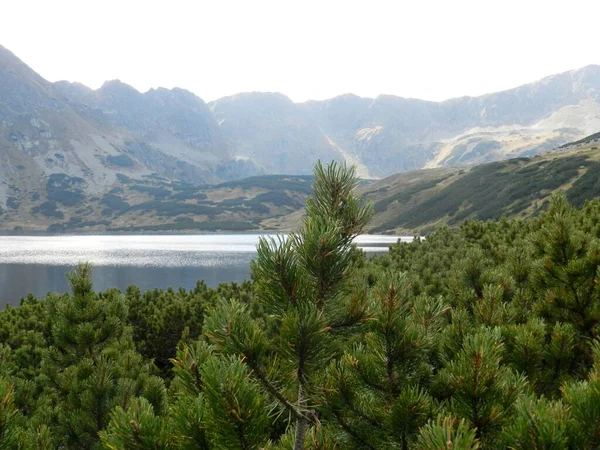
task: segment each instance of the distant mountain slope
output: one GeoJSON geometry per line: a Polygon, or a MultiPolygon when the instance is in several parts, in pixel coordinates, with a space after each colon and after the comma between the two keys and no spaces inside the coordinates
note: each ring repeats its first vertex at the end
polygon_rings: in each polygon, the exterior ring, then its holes
{"type": "Polygon", "coordinates": [[[469,97],[433,102],[382,95],[374,99],[362,98],[349,94],[326,100],[296,104],[280,93],[245,93],[223,98],[209,104],[190,92],[180,89],[155,89],[142,93],[117,80],[107,82],[96,91],[77,83],[46,81],[9,51],[0,46],[0,207],[13,217],[8,223],[44,227],[48,224],[31,211],[42,211],[53,199],[48,187],[65,182],[81,192],[71,200],[82,207],[88,198],[99,198],[122,186],[117,174],[138,180],[156,177],[176,184],[211,185],[252,176],[274,174],[310,174],[315,161],[344,160],[358,167],[359,174],[366,179],[376,179],[400,172],[486,162],[536,154],[582,138],[600,129],[600,66],[591,66],[552,76],[514,89],[473,98],[469,97]]]}
{"type": "Polygon", "coordinates": [[[269,175],[252,177],[212,186],[202,186],[174,181],[155,175],[132,178],[117,172],[117,182],[109,191],[92,195],[86,193],[87,182],[82,178],[59,174],[50,175],[43,192],[21,198],[9,196],[6,208],[0,208],[0,231],[49,232],[160,231],[217,231],[221,230],[238,231],[259,229],[262,220],[288,214],[302,208],[312,186],[312,176],[287,176],[269,175]]]}
{"type": "Polygon", "coordinates": [[[561,149],[570,148],[577,146],[583,146],[583,145],[595,143],[600,142],[600,132],[596,133],[595,133],[577,141],[568,143],[563,145],[560,147],[561,149]]]}
{"type": "Polygon", "coordinates": [[[577,139],[600,129],[600,66],[589,66],[581,69],[547,77],[537,82],[502,92],[476,97],[463,97],[438,103],[390,96],[380,96],[372,100],[348,95],[321,102],[308,102],[302,106],[318,119],[325,133],[348,153],[356,155],[369,169],[372,175],[385,176],[393,172],[477,162],[483,162],[537,153],[577,139]]]}
{"type": "Polygon", "coordinates": [[[467,168],[442,168],[417,171],[391,176],[363,188],[362,195],[374,203],[375,215],[369,232],[425,233],[441,225],[456,225],[465,219],[474,218],[483,220],[499,218],[503,215],[514,217],[525,217],[538,213],[544,206],[553,192],[564,191],[571,203],[580,206],[588,199],[600,197],[600,146],[592,143],[578,146],[559,152],[555,152],[529,158],[525,157],[484,164],[467,168]]]}
{"type": "Polygon", "coordinates": [[[39,221],[28,208],[41,208],[50,199],[47,189],[55,176],[79,180],[78,186],[84,197],[100,196],[119,186],[118,173],[137,179],[154,175],[178,182],[198,184],[215,183],[265,172],[250,161],[240,161],[233,157],[213,114],[205,103],[195,95],[182,89],[159,89],[141,93],[118,81],[107,82],[96,92],[80,84],[63,82],[48,83],[4,47],[0,47],[0,207],[16,213],[23,224],[30,222],[34,227],[46,225],[46,221],[39,221]]]}
{"type": "Polygon", "coordinates": [[[315,120],[305,113],[285,95],[273,93],[244,93],[218,100],[210,104],[222,132],[228,141],[228,146],[233,149],[236,158],[251,162],[267,173],[280,173],[311,174],[315,162],[320,159],[325,161],[342,160],[341,154],[322,132],[315,120]]]}

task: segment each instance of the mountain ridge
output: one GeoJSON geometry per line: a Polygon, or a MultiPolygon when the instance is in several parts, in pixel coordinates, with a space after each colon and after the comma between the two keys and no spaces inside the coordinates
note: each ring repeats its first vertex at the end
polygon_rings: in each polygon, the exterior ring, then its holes
{"type": "Polygon", "coordinates": [[[377,179],[395,173],[419,169],[478,163],[536,154],[582,138],[600,129],[600,66],[594,65],[546,77],[539,81],[508,90],[477,97],[463,97],[436,102],[386,95],[370,98],[347,94],[326,100],[296,103],[281,93],[240,93],[207,103],[192,92],[179,88],[159,88],[141,92],[120,80],[108,80],[96,91],[80,83],[63,81],[52,83],[44,79],[9,50],[0,46],[0,207],[26,222],[37,223],[41,206],[52,199],[48,183],[54,178],[83,180],[78,186],[86,197],[95,197],[120,187],[119,174],[135,180],[156,176],[172,181],[198,185],[215,184],[256,175],[279,174],[310,175],[315,161],[345,161],[357,166],[362,177],[377,179]]]}

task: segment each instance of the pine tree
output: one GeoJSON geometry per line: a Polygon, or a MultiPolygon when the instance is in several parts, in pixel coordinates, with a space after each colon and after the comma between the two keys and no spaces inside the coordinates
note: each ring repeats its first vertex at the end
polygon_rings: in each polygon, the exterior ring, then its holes
{"type": "Polygon", "coordinates": [[[572,448],[587,450],[595,449],[600,447],[600,342],[596,340],[592,344],[592,352],[594,364],[588,375],[586,380],[578,381],[573,381],[566,383],[562,386],[563,401],[570,409],[572,420],[568,431],[572,448]]]}
{"type": "Polygon", "coordinates": [[[247,366],[237,357],[214,354],[214,349],[201,341],[188,345],[183,343],[173,361],[175,375],[172,382],[170,406],[166,415],[158,416],[153,407],[145,398],[135,399],[128,408],[117,407],[112,414],[110,423],[101,436],[104,446],[113,449],[171,449],[185,450],[198,449],[213,450],[218,449],[245,450],[261,448],[267,442],[270,411],[269,403],[257,382],[249,377],[247,366]]]}
{"type": "Polygon", "coordinates": [[[412,292],[410,282],[405,274],[385,273],[371,290],[369,316],[362,339],[349,350],[343,359],[332,364],[328,372],[329,387],[326,403],[350,445],[359,445],[365,448],[377,448],[395,443],[402,449],[407,449],[420,427],[437,414],[437,404],[423,389],[431,380],[434,370],[432,362],[435,358],[438,335],[445,322],[444,316],[446,308],[443,302],[423,296],[415,298],[412,292]]]}
{"type": "Polygon", "coordinates": [[[429,423],[421,429],[417,444],[415,448],[418,450],[475,450],[482,448],[479,442],[475,436],[475,431],[469,428],[465,421],[454,418],[445,418],[429,423]]]}
{"type": "Polygon", "coordinates": [[[437,390],[446,393],[449,401],[448,407],[453,414],[466,420],[470,427],[476,431],[476,437],[489,445],[493,443],[502,427],[507,423],[513,404],[527,388],[526,379],[503,364],[504,348],[499,329],[483,329],[465,337],[460,351],[439,374],[437,390]]]}
{"type": "MultiPolygon", "coordinates": [[[[595,337],[598,333],[598,326],[600,322],[600,240],[577,228],[578,214],[562,195],[553,197],[548,212],[542,217],[540,230],[531,238],[539,259],[534,274],[534,286],[540,299],[539,305],[541,314],[553,320],[573,324],[584,340],[595,337]]],[[[585,348],[579,348],[580,353],[586,352],[585,348]]]]}
{"type": "Polygon", "coordinates": [[[117,406],[111,415],[111,419],[105,431],[101,431],[100,435],[104,448],[112,450],[166,450],[175,448],[173,437],[167,421],[160,417],[155,415],[152,405],[144,398],[134,398],[125,411],[121,406],[117,406]]]}
{"type": "Polygon", "coordinates": [[[503,430],[505,447],[517,450],[565,450],[569,449],[567,432],[570,422],[569,411],[561,401],[552,402],[543,397],[535,399],[528,396],[522,396],[515,404],[515,416],[512,420],[512,423],[503,430]]]}
{"type": "MultiPolygon", "coordinates": [[[[42,371],[49,394],[45,399],[47,406],[53,409],[49,424],[60,443],[68,448],[85,449],[100,448],[98,432],[107,426],[112,409],[118,405],[125,409],[135,397],[145,394],[158,407],[164,404],[165,391],[161,380],[150,376],[150,366],[134,351],[130,332],[123,320],[128,315],[123,296],[113,289],[105,295],[98,295],[92,290],[91,265],[83,264],[67,276],[73,294],[51,298],[49,308],[54,319],[52,327],[52,346],[48,350],[42,363],[42,371]]],[[[40,415],[46,409],[39,407],[40,415]]]]}
{"type": "Polygon", "coordinates": [[[210,341],[220,353],[237,355],[260,386],[295,424],[293,449],[304,449],[307,432],[311,424],[318,423],[318,406],[324,368],[343,351],[335,337],[348,332],[365,318],[365,299],[351,294],[349,283],[357,260],[352,241],[364,228],[371,214],[371,208],[362,204],[353,193],[358,181],[354,169],[335,163],[323,167],[319,162],[315,168],[313,195],[307,200],[306,215],[301,229],[285,238],[273,239],[262,238],[257,248],[258,255],[252,265],[252,277],[257,301],[268,316],[269,334],[251,316],[246,306],[233,302],[218,309],[205,321],[204,330],[210,341]]]}
{"type": "Polygon", "coordinates": [[[14,406],[14,385],[1,377],[0,378],[0,450],[12,450],[20,447],[24,423],[23,418],[19,410],[14,406]]]}

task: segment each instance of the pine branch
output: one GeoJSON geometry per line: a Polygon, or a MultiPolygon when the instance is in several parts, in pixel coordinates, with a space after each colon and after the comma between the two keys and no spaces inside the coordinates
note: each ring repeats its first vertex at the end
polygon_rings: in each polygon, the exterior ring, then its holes
{"type": "Polygon", "coordinates": [[[334,412],[336,418],[341,428],[347,433],[356,441],[361,444],[361,448],[376,450],[377,448],[371,444],[356,432],[354,428],[352,428],[338,412],[334,412]]]}
{"type": "Polygon", "coordinates": [[[275,386],[267,377],[265,373],[261,369],[251,358],[247,358],[245,361],[256,376],[260,383],[267,391],[271,395],[280,402],[283,407],[291,414],[293,418],[297,420],[302,417],[307,416],[303,412],[287,399],[275,386]]]}

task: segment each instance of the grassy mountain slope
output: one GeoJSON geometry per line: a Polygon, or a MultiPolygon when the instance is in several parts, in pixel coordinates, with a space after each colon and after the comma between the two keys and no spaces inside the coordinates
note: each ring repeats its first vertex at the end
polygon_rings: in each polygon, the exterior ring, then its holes
{"type": "Polygon", "coordinates": [[[596,143],[600,141],[600,132],[596,133],[595,133],[577,141],[565,144],[560,147],[561,149],[588,144],[591,144],[596,143]]]}
{"type": "Polygon", "coordinates": [[[503,215],[515,217],[527,217],[536,214],[545,207],[553,192],[564,191],[572,204],[580,206],[588,199],[600,196],[600,145],[592,142],[572,146],[565,150],[527,158],[523,157],[465,168],[446,168],[416,171],[392,176],[363,188],[362,195],[374,203],[376,213],[369,232],[425,233],[441,225],[456,225],[464,219],[474,218],[483,220],[499,218],[503,215]]]}
{"type": "Polygon", "coordinates": [[[135,179],[119,173],[117,184],[108,192],[96,195],[87,195],[85,179],[61,174],[52,175],[42,191],[19,197],[8,197],[7,208],[0,210],[0,229],[8,231],[59,232],[129,231],[213,231],[222,230],[239,231],[259,229],[261,220],[288,214],[301,208],[311,188],[312,176],[282,176],[274,175],[258,176],[213,186],[202,186],[177,182],[155,175],[135,179]]]}
{"type": "MultiPolygon", "coordinates": [[[[0,229],[7,231],[18,230],[44,232],[144,231],[289,230],[297,227],[303,216],[302,205],[311,188],[312,177],[272,175],[258,176],[210,186],[203,186],[173,181],[155,174],[134,178],[118,173],[116,185],[110,191],[95,195],[88,194],[86,179],[59,173],[50,176],[41,191],[21,192],[20,197],[8,196],[5,208],[0,209],[0,229]]],[[[360,187],[360,193],[374,204],[375,212],[369,231],[373,233],[391,232],[424,234],[441,225],[454,226],[467,218],[496,219],[503,215],[521,217],[534,215],[544,208],[553,192],[564,191],[571,203],[580,206],[588,199],[600,196],[600,144],[590,137],[558,151],[528,158],[524,157],[467,167],[446,167],[401,173],[360,187]]]]}

